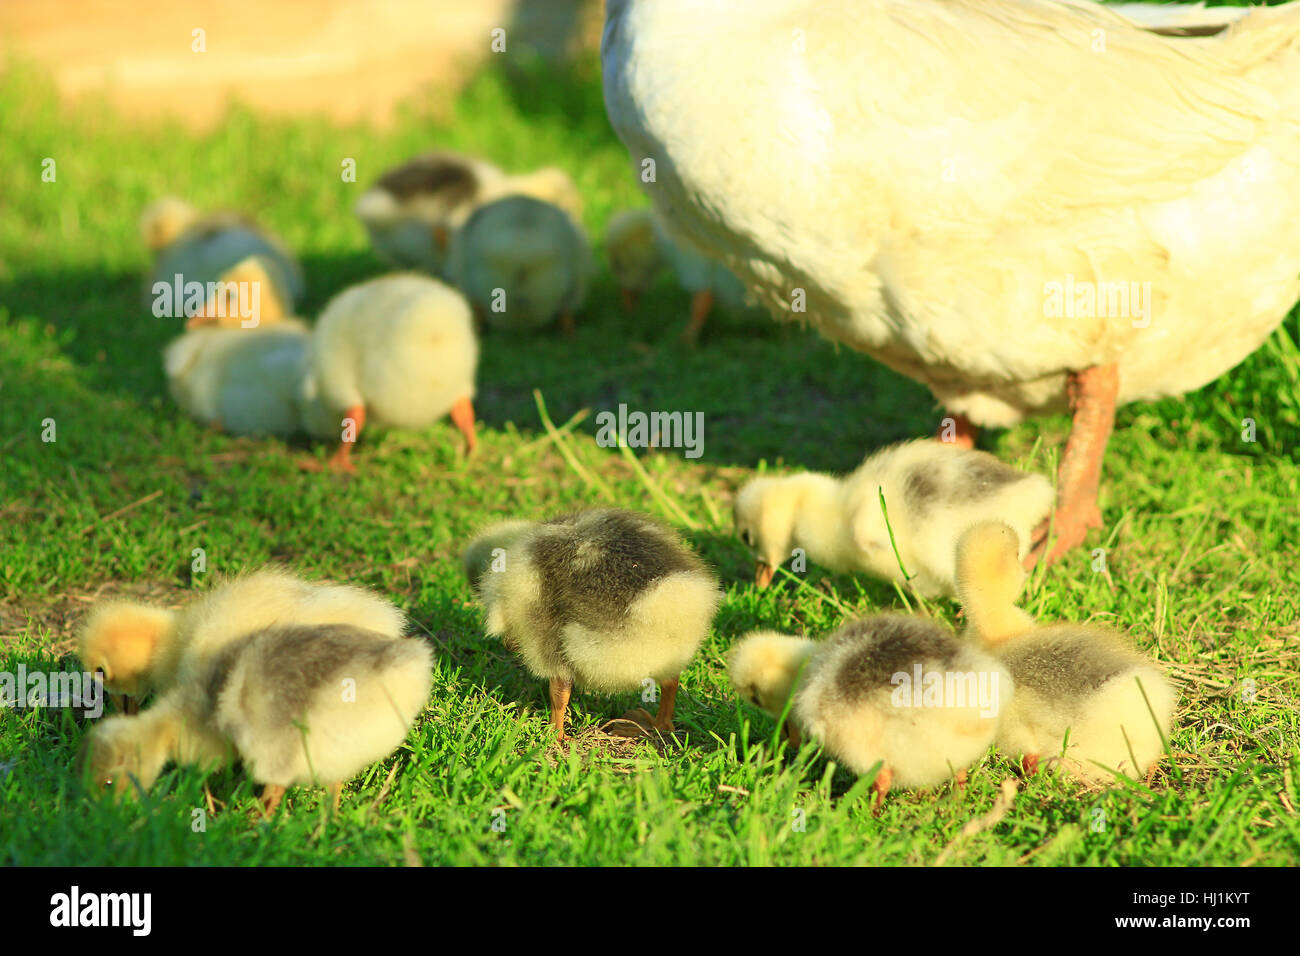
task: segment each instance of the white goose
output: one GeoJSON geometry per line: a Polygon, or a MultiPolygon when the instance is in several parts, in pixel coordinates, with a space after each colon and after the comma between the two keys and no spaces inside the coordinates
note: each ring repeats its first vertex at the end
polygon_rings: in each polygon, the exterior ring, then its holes
{"type": "Polygon", "coordinates": [[[602,55],[606,104],[612,123],[638,165],[652,158],[656,181],[646,192],[673,229],[722,260],[778,318],[799,319],[925,384],[960,422],[1008,427],[1031,415],[1071,409],[1073,425],[1060,468],[1056,558],[1101,522],[1097,499],[1101,460],[1117,404],[1177,395],[1209,382],[1244,359],[1277,327],[1300,293],[1300,3],[1254,9],[1214,36],[1165,37],[1122,15],[1081,0],[608,0],[602,55]]]}

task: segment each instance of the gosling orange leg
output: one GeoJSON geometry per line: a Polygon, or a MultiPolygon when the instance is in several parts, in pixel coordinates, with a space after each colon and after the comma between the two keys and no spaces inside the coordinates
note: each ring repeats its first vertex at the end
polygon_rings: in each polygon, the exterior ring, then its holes
{"type": "Polygon", "coordinates": [[[684,342],[688,344],[695,344],[698,340],[703,327],[712,309],[714,301],[714,295],[712,289],[704,289],[694,294],[691,303],[689,323],[682,336],[684,342]]]}
{"type": "Polygon", "coordinates": [[[264,817],[269,819],[278,807],[286,791],[283,786],[267,784],[262,787],[261,800],[264,817]]]}
{"type": "MultiPolygon", "coordinates": [[[[1072,415],[1071,430],[1058,472],[1058,499],[1053,521],[1057,538],[1053,548],[1046,558],[1048,564],[1053,563],[1082,543],[1089,529],[1102,527],[1102,521],[1097,499],[1103,456],[1113,427],[1119,384],[1117,363],[1109,363],[1069,374],[1067,389],[1072,415]]],[[[1025,563],[1031,567],[1046,550],[1048,522],[1044,521],[1035,532],[1035,543],[1025,563]]]]}
{"type": "Polygon", "coordinates": [[[464,437],[466,446],[466,454],[469,455],[473,453],[476,447],[476,428],[475,415],[471,398],[468,395],[457,400],[451,409],[450,413],[452,421],[464,437]]]}
{"type": "Polygon", "coordinates": [[[344,413],[344,422],[350,419],[353,424],[352,439],[341,438],[338,448],[327,464],[331,469],[351,474],[355,473],[356,468],[351,458],[352,448],[364,427],[366,416],[364,405],[359,404],[347,408],[344,413]]]}
{"type": "Polygon", "coordinates": [[[1021,764],[1022,774],[1027,777],[1032,776],[1037,773],[1039,765],[1039,756],[1036,754],[1027,754],[1022,757],[1021,764]]]}
{"type": "Polygon", "coordinates": [[[342,781],[338,781],[329,785],[329,789],[332,799],[332,810],[336,816],[340,807],[341,796],[343,785],[342,781]]]}
{"type": "Polygon", "coordinates": [[[879,814],[892,783],[892,770],[886,766],[882,766],[873,783],[874,798],[873,803],[873,814],[879,814]]]}
{"type": "Polygon", "coordinates": [[[679,686],[679,679],[674,678],[660,682],[660,696],[656,715],[652,717],[644,707],[637,707],[625,713],[623,717],[611,724],[611,734],[618,736],[646,736],[652,729],[664,734],[671,733],[673,729],[672,719],[675,707],[675,700],[679,686]]]}
{"type": "Polygon", "coordinates": [[[967,785],[968,779],[967,771],[965,769],[957,771],[954,779],[955,785],[958,790],[964,791],[967,785]]]}
{"type": "Polygon", "coordinates": [[[664,680],[661,684],[661,694],[656,716],[653,722],[654,728],[662,733],[670,733],[674,730],[672,720],[675,708],[675,700],[679,686],[679,679],[674,678],[669,680],[664,680]]]}
{"type": "Polygon", "coordinates": [[[551,717],[550,724],[556,732],[558,742],[566,740],[565,727],[565,720],[572,689],[572,681],[559,678],[551,678],[549,686],[549,690],[551,709],[551,717]]]}
{"type": "Polygon", "coordinates": [[[942,420],[936,436],[942,443],[969,450],[974,448],[980,428],[963,415],[955,414],[949,414],[942,420]]]}

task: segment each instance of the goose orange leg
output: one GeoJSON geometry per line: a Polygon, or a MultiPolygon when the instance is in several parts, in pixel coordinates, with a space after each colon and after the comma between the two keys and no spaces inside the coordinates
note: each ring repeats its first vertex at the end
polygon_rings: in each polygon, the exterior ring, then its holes
{"type": "Polygon", "coordinates": [[[714,301],[714,295],[712,289],[704,289],[694,294],[691,301],[690,318],[688,325],[683,334],[683,341],[689,344],[695,344],[698,340],[703,327],[712,309],[714,301]]]}
{"type": "Polygon", "coordinates": [[[551,708],[551,717],[550,724],[556,732],[557,740],[562,742],[566,739],[565,728],[565,720],[572,689],[572,681],[559,678],[551,678],[549,686],[549,692],[551,708]]]}
{"type": "MultiPolygon", "coordinates": [[[[1058,472],[1058,499],[1054,517],[1056,543],[1046,559],[1050,565],[1083,542],[1088,530],[1102,527],[1098,496],[1102,459],[1113,427],[1119,383],[1117,364],[1111,363],[1068,374],[1067,392],[1072,413],[1071,430],[1058,472]]],[[[1046,551],[1048,522],[1044,521],[1035,532],[1034,545],[1025,563],[1031,567],[1046,551]]]]}
{"type": "Polygon", "coordinates": [[[937,437],[942,443],[969,450],[974,448],[979,432],[979,427],[964,416],[957,414],[949,414],[943,420],[938,430],[937,437]]]}
{"type": "Polygon", "coordinates": [[[465,439],[467,456],[472,454],[476,447],[476,430],[475,415],[471,398],[468,395],[457,400],[451,409],[450,414],[453,422],[465,439]]]}

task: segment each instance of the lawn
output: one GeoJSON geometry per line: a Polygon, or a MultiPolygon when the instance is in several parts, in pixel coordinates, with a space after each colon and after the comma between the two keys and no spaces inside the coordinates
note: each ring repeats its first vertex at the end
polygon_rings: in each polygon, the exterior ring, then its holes
{"type": "MultiPolygon", "coordinates": [[[[212,135],[125,124],[96,104],[62,107],[37,72],[19,67],[0,81],[0,555],[0,671],[76,669],[74,631],[95,596],[125,593],[177,604],[227,574],[276,560],[313,576],[362,583],[393,597],[436,653],[429,705],[399,752],[349,782],[337,817],[322,791],[296,790],[273,821],[259,819],[256,788],[237,769],[210,776],[169,769],[143,804],[91,800],[75,775],[75,756],[89,724],[68,710],[0,708],[0,864],[935,864],[1121,865],[1284,864],[1300,858],[1297,661],[1300,657],[1300,324],[1295,313],[1259,352],[1219,381],[1182,399],[1122,409],[1103,472],[1104,530],[1057,566],[1034,573],[1026,607],[1043,618],[1090,621],[1124,629],[1171,670],[1181,694],[1171,752],[1153,780],[1095,793],[1044,774],[1022,782],[1014,802],[979,832],[960,832],[988,812],[1017,767],[992,750],[972,769],[967,788],[894,793],[875,817],[864,785],[808,746],[795,755],[774,748],[774,721],[737,701],[726,682],[722,655],[739,635],[758,626],[824,634],[849,615],[904,606],[955,622],[951,601],[920,602],[876,581],[812,569],[757,592],[747,551],[730,531],[730,493],[761,469],[849,470],[881,444],[929,433],[939,417],[928,392],[865,358],[760,315],[717,316],[696,349],[679,343],[688,297],[665,279],[628,315],[602,266],[575,337],[485,335],[479,374],[480,451],[467,463],[452,425],[363,437],[355,479],[302,472],[298,461],[327,451],[313,444],[225,437],[185,419],[167,396],[158,352],[178,328],[141,307],[147,255],[135,228],[141,207],[162,193],[251,212],[288,239],[307,269],[309,318],[342,288],[382,271],[350,206],[383,168],[436,144],[486,155],[512,171],[557,163],[579,182],[595,247],[612,210],[644,202],[601,105],[598,64],[586,61],[562,77],[538,67],[483,72],[446,112],[409,112],[389,131],[264,119],[239,109],[212,135]],[[609,738],[598,727],[637,701],[575,693],[572,745],[560,751],[547,730],[545,688],[486,636],[455,559],[474,530],[502,516],[542,517],[602,501],[647,511],[671,521],[718,571],[727,593],[706,644],[683,678],[675,739],[660,745],[609,738]],[[598,448],[594,415],[625,402],[633,409],[703,412],[704,456],[598,448]],[[339,176],[347,158],[357,161],[357,184],[339,176]],[[56,160],[57,180],[41,181],[44,158],[56,160]],[[1254,442],[1243,441],[1243,419],[1255,422],[1254,442]]],[[[981,444],[1009,462],[1051,474],[1068,425],[1059,415],[984,436],[981,444]]]]}

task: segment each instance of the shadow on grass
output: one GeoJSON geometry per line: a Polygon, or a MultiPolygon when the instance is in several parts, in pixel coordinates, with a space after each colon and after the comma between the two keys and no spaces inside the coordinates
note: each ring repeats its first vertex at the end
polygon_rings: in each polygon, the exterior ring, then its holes
{"type": "MultiPolygon", "coordinates": [[[[836,348],[798,326],[778,325],[759,312],[714,314],[697,348],[679,341],[689,307],[687,295],[665,279],[629,314],[618,308],[616,291],[606,274],[595,283],[572,340],[552,329],[527,336],[488,331],[482,334],[477,411],[484,424],[497,429],[512,421],[521,432],[541,433],[533,391],[540,388],[557,424],[584,407],[593,414],[578,430],[595,435],[595,414],[626,404],[630,410],[703,413],[702,463],[752,467],[762,459],[817,469],[848,470],[874,447],[930,432],[935,408],[926,390],[860,355],[836,348]]],[[[171,419],[178,415],[168,397],[159,353],[180,330],[175,320],[152,317],[145,305],[141,276],[86,268],[20,275],[0,287],[0,301],[12,320],[32,316],[66,358],[80,368],[79,380],[99,396],[142,404],[171,419]]],[[[352,284],[384,273],[378,262],[367,252],[335,257],[309,257],[304,260],[309,292],[303,311],[314,318],[331,296],[352,284]]],[[[60,378],[33,377],[34,399],[57,405],[60,378]]],[[[99,427],[111,432],[115,421],[108,417],[99,427]]]]}

